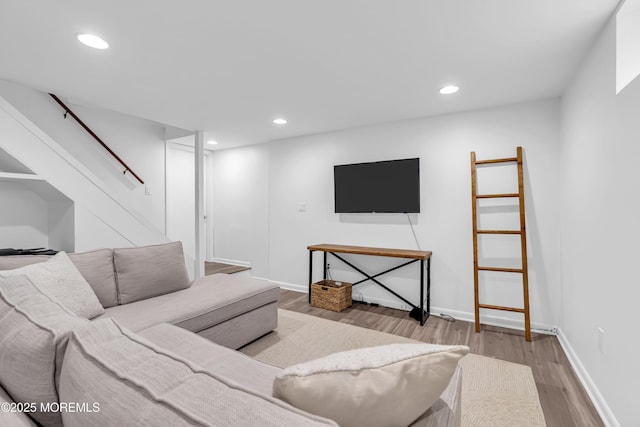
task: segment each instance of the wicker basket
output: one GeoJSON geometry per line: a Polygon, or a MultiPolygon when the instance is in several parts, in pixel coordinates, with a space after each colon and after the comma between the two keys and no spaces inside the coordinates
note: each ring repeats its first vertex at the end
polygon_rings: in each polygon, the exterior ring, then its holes
{"type": "Polygon", "coordinates": [[[323,280],[311,285],[311,304],[312,306],[339,312],[352,305],[352,283],[338,282],[331,280],[323,280]],[[336,283],[342,283],[342,286],[337,286],[336,283]]]}

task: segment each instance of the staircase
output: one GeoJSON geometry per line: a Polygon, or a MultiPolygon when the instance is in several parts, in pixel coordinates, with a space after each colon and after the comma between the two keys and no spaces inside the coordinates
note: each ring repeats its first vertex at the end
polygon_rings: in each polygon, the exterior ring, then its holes
{"type": "Polygon", "coordinates": [[[168,238],[140,215],[120,201],[96,175],[13,106],[4,98],[0,96],[0,148],[34,174],[22,174],[0,173],[0,179],[9,180],[27,180],[43,182],[73,202],[73,247],[65,250],[83,251],[99,247],[122,246],[137,246],[167,242],[168,238]]]}

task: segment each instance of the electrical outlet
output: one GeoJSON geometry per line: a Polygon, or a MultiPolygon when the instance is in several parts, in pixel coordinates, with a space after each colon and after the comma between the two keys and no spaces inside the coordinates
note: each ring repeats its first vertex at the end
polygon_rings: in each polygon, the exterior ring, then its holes
{"type": "Polygon", "coordinates": [[[150,185],[145,185],[145,195],[150,195],[152,194],[152,190],[150,185]]]}
{"type": "Polygon", "coordinates": [[[597,338],[598,348],[600,352],[602,355],[606,355],[605,334],[604,330],[598,326],[597,331],[597,338]]]}

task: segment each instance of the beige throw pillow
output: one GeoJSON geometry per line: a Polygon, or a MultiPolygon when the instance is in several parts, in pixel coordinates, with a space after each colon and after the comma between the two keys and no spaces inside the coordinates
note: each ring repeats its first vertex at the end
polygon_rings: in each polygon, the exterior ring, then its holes
{"type": "Polygon", "coordinates": [[[460,359],[470,351],[467,346],[445,346],[429,344],[392,344],[337,353],[284,369],[274,380],[273,395],[305,411],[334,420],[342,427],[355,426],[380,427],[407,426],[429,409],[447,387],[460,359]]]}
{"type": "MultiPolygon", "coordinates": [[[[36,288],[25,276],[7,278],[0,278],[0,383],[14,401],[30,409],[27,414],[45,426],[57,427],[62,426],[61,414],[53,410],[47,410],[47,406],[59,403],[57,386],[70,331],[92,322],[76,316],[36,288]]],[[[5,420],[4,414],[0,413],[0,426],[13,426],[10,421],[5,420]]]]}
{"type": "Polygon", "coordinates": [[[60,252],[45,262],[38,263],[11,270],[0,271],[0,277],[8,278],[22,275],[27,276],[36,288],[78,316],[91,319],[104,313],[104,309],[98,300],[93,290],[69,258],[65,252],[60,252]]]}

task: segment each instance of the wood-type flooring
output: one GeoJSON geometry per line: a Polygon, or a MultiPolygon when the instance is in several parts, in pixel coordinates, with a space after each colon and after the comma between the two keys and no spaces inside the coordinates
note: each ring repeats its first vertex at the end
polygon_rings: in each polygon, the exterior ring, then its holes
{"type": "Polygon", "coordinates": [[[345,323],[411,338],[420,341],[438,344],[461,344],[469,346],[472,353],[530,366],[533,372],[545,418],[548,427],[571,427],[604,426],[598,414],[572,368],[556,336],[536,333],[532,333],[532,342],[526,342],[523,331],[483,325],[481,333],[476,333],[473,323],[458,320],[451,322],[432,315],[422,328],[416,320],[409,317],[407,312],[389,308],[357,304],[339,313],[309,306],[306,293],[282,290],[279,304],[280,308],[316,316],[345,323]]]}
{"type": "Polygon", "coordinates": [[[216,262],[205,262],[205,275],[208,275],[220,273],[231,274],[247,270],[250,268],[241,266],[227,264],[216,262]]]}

